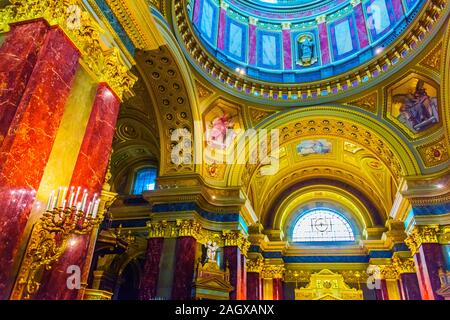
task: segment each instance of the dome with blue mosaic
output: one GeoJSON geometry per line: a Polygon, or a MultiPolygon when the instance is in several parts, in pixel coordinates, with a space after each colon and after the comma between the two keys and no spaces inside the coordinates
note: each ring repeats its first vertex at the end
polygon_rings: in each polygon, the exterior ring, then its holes
{"type": "Polygon", "coordinates": [[[401,32],[425,2],[421,0],[329,0],[322,1],[310,0],[220,0],[191,0],[188,6],[189,15],[195,32],[207,50],[226,66],[242,74],[255,79],[273,83],[304,83],[316,81],[335,76],[351,70],[368,61],[382,52],[401,32]]]}

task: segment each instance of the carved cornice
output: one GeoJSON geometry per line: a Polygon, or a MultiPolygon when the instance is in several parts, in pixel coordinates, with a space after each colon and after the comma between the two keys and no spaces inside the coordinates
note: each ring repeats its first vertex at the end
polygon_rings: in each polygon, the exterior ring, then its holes
{"type": "Polygon", "coordinates": [[[405,244],[409,247],[410,250],[413,255],[417,253],[420,247],[424,243],[439,243],[439,233],[440,229],[438,225],[431,225],[429,226],[415,226],[408,236],[405,240],[405,244]]]}
{"type": "Polygon", "coordinates": [[[285,271],[285,266],[283,265],[265,265],[261,273],[262,278],[267,279],[283,279],[283,278],[285,271]]]}
{"type": "Polygon", "coordinates": [[[135,0],[131,1],[121,0],[106,0],[106,2],[125,31],[137,48],[147,50],[155,49],[162,45],[163,41],[157,29],[152,16],[149,12],[148,5],[145,0],[135,0]]]}
{"type": "Polygon", "coordinates": [[[7,32],[10,28],[10,24],[38,19],[44,19],[52,26],[58,26],[66,34],[81,53],[82,64],[95,76],[97,81],[106,83],[115,93],[120,99],[126,94],[133,95],[131,90],[137,79],[130,71],[121,58],[117,48],[113,48],[105,51],[102,47],[101,42],[101,35],[103,32],[100,27],[83,7],[82,1],[78,0],[52,1],[30,0],[24,1],[14,0],[10,0],[11,4],[0,10],[0,32],[7,32]]]}
{"type": "Polygon", "coordinates": [[[284,277],[284,281],[289,282],[309,282],[310,280],[311,274],[314,272],[307,270],[287,270],[285,273],[284,277]]]}

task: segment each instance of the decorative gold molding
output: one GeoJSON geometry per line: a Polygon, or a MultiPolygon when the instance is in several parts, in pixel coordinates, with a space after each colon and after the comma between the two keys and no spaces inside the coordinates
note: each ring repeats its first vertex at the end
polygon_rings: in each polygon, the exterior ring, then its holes
{"type": "Polygon", "coordinates": [[[395,266],[391,264],[392,265],[385,265],[379,266],[381,270],[381,277],[386,280],[398,280],[399,276],[399,273],[395,266]]]}
{"type": "Polygon", "coordinates": [[[264,264],[264,260],[260,258],[256,259],[248,259],[246,263],[247,268],[247,272],[252,272],[261,273],[262,269],[263,271],[264,264]]]}
{"type": "Polygon", "coordinates": [[[431,225],[429,226],[415,226],[408,236],[405,240],[405,243],[409,248],[413,256],[418,251],[420,247],[423,243],[439,243],[439,225],[431,225]]]}
{"type": "Polygon", "coordinates": [[[238,247],[241,251],[242,254],[247,255],[248,250],[250,246],[250,243],[243,234],[239,231],[234,231],[224,230],[223,229],[222,234],[224,241],[224,246],[234,246],[238,247]]]}
{"type": "Polygon", "coordinates": [[[416,269],[415,265],[414,260],[413,258],[402,259],[395,256],[392,260],[392,265],[393,267],[399,275],[406,273],[416,273],[416,269]]]}
{"type": "Polygon", "coordinates": [[[201,236],[202,229],[202,225],[197,221],[193,219],[191,220],[183,220],[179,219],[173,222],[161,221],[155,221],[157,222],[149,221],[147,224],[148,230],[149,228],[148,238],[166,238],[189,237],[193,237],[198,240],[201,236]]]}
{"type": "Polygon", "coordinates": [[[283,278],[285,271],[285,266],[281,264],[282,265],[264,265],[264,267],[261,273],[262,278],[267,279],[283,279],[283,278]]]}
{"type": "Polygon", "coordinates": [[[21,1],[19,0],[10,0],[11,4],[0,10],[0,32],[6,32],[10,30],[10,25],[16,23],[39,19],[43,19],[47,21],[50,26],[59,26],[81,53],[81,62],[96,78],[98,82],[103,82],[109,85],[110,87],[121,100],[125,94],[132,95],[132,88],[137,78],[132,74],[121,58],[117,48],[113,48],[105,51],[102,47],[100,36],[103,32],[100,27],[91,16],[89,12],[84,9],[81,0],[50,1],[32,0],[21,1]]]}
{"type": "Polygon", "coordinates": [[[425,166],[430,167],[436,166],[440,164],[444,163],[450,159],[450,156],[448,150],[448,142],[446,137],[442,136],[437,140],[418,147],[417,148],[424,162],[425,166]]]}

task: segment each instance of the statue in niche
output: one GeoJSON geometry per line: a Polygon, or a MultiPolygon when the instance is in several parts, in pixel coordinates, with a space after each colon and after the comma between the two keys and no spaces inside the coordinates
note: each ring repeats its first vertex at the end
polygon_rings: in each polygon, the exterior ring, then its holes
{"type": "Polygon", "coordinates": [[[415,90],[408,93],[394,95],[393,100],[394,105],[399,105],[399,114],[397,119],[408,127],[412,132],[419,132],[430,126],[432,124],[439,122],[438,107],[438,102],[436,97],[431,97],[429,96],[425,87],[425,82],[422,80],[418,80],[415,90]]]}
{"type": "Polygon", "coordinates": [[[299,37],[297,42],[298,50],[297,49],[298,55],[298,59],[297,63],[298,65],[306,67],[306,66],[310,66],[316,63],[318,59],[315,53],[315,44],[313,36],[309,34],[304,34],[299,37]]]}
{"type": "Polygon", "coordinates": [[[206,249],[206,261],[204,262],[212,262],[217,263],[216,259],[216,255],[219,247],[218,247],[217,243],[210,240],[206,243],[205,247],[206,249]]]}

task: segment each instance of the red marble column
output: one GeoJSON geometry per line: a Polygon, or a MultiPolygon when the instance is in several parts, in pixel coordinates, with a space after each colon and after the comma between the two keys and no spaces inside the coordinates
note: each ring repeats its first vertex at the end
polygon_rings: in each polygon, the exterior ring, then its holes
{"type": "Polygon", "coordinates": [[[177,239],[175,252],[176,258],[176,262],[173,279],[172,294],[172,300],[188,300],[192,299],[192,285],[195,268],[196,246],[197,243],[195,238],[191,237],[180,237],[177,239]]]}
{"type": "MultiPolygon", "coordinates": [[[[100,84],[97,90],[96,96],[84,137],[72,177],[70,186],[80,186],[92,193],[96,193],[100,194],[107,168],[112,147],[112,142],[119,110],[120,101],[106,85],[100,84]]],[[[66,250],[66,251],[52,268],[51,272],[46,272],[41,282],[41,287],[37,295],[37,299],[50,300],[69,300],[79,298],[79,290],[71,290],[67,288],[66,283],[68,275],[66,272],[69,266],[75,265],[81,267],[83,280],[89,272],[91,257],[87,257],[88,252],[91,244],[90,235],[83,236],[73,236],[75,240],[74,245],[66,250]]]]}
{"type": "MultiPolygon", "coordinates": [[[[0,149],[0,266],[0,299],[9,297],[7,287],[11,286],[11,271],[33,203],[36,191],[39,187],[46,165],[48,161],[70,91],[78,65],[79,53],[59,28],[53,28],[47,32],[40,51],[36,47],[27,55],[29,61],[16,64],[0,63],[0,74],[9,73],[10,79],[19,78],[28,74],[33,62],[37,61],[26,85],[25,90],[20,98],[20,92],[25,84],[19,84],[17,80],[9,82],[18,86],[9,93],[2,91],[0,105],[9,105],[8,110],[5,106],[2,117],[11,113],[13,109],[12,103],[20,101],[0,149]],[[14,76],[15,71],[22,75],[14,76]]],[[[22,45],[25,53],[29,47],[36,46],[30,43],[36,38],[38,47],[41,33],[45,33],[40,24],[35,22],[31,28],[23,27],[23,38],[18,31],[15,35],[17,43],[26,40],[22,45]],[[30,31],[34,28],[38,31],[38,35],[30,31]]],[[[14,46],[11,39],[7,39],[4,46],[14,46]]],[[[1,87],[10,85],[2,83],[1,87]]],[[[16,63],[21,59],[17,58],[16,63]]]]}
{"type": "Polygon", "coordinates": [[[240,296],[240,300],[247,300],[247,282],[246,259],[245,255],[241,254],[241,281],[240,296]]]}
{"type": "Polygon", "coordinates": [[[376,297],[377,300],[389,300],[388,295],[387,287],[385,279],[380,279],[380,288],[377,288],[375,289],[376,297]]]}
{"type": "Polygon", "coordinates": [[[261,283],[260,274],[256,272],[247,272],[247,300],[261,300],[261,283]]]}
{"type": "Polygon", "coordinates": [[[242,269],[241,258],[242,256],[239,248],[234,246],[225,246],[224,249],[224,259],[226,263],[228,263],[229,268],[230,272],[230,282],[234,289],[230,294],[230,300],[242,300],[241,292],[242,294],[242,274],[241,267],[242,269]]]}
{"type": "Polygon", "coordinates": [[[420,287],[422,299],[427,300],[443,300],[444,298],[436,293],[441,287],[441,284],[439,276],[439,269],[445,266],[444,258],[440,244],[436,243],[425,243],[420,246],[419,251],[415,254],[414,258],[417,271],[417,276],[420,281],[420,287]]]}
{"type": "Polygon", "coordinates": [[[157,294],[157,290],[160,267],[159,266],[161,258],[164,241],[164,238],[148,238],[148,244],[145,263],[144,268],[143,278],[140,285],[139,300],[150,300],[155,298],[157,294]]]}
{"type": "Polygon", "coordinates": [[[418,279],[417,280],[417,275],[414,273],[404,273],[400,275],[399,287],[402,299],[403,300],[421,300],[421,296],[418,279]]]}
{"type": "Polygon", "coordinates": [[[252,65],[256,65],[257,63],[257,28],[255,19],[250,18],[249,29],[249,64],[252,65]]]}
{"type": "Polygon", "coordinates": [[[0,147],[4,138],[8,131],[26,87],[38,58],[39,52],[42,46],[49,28],[45,21],[38,21],[31,23],[13,25],[4,42],[0,49],[0,147]]]}
{"type": "Polygon", "coordinates": [[[283,284],[282,279],[278,278],[277,279],[273,279],[273,300],[283,300],[283,284]]]}

